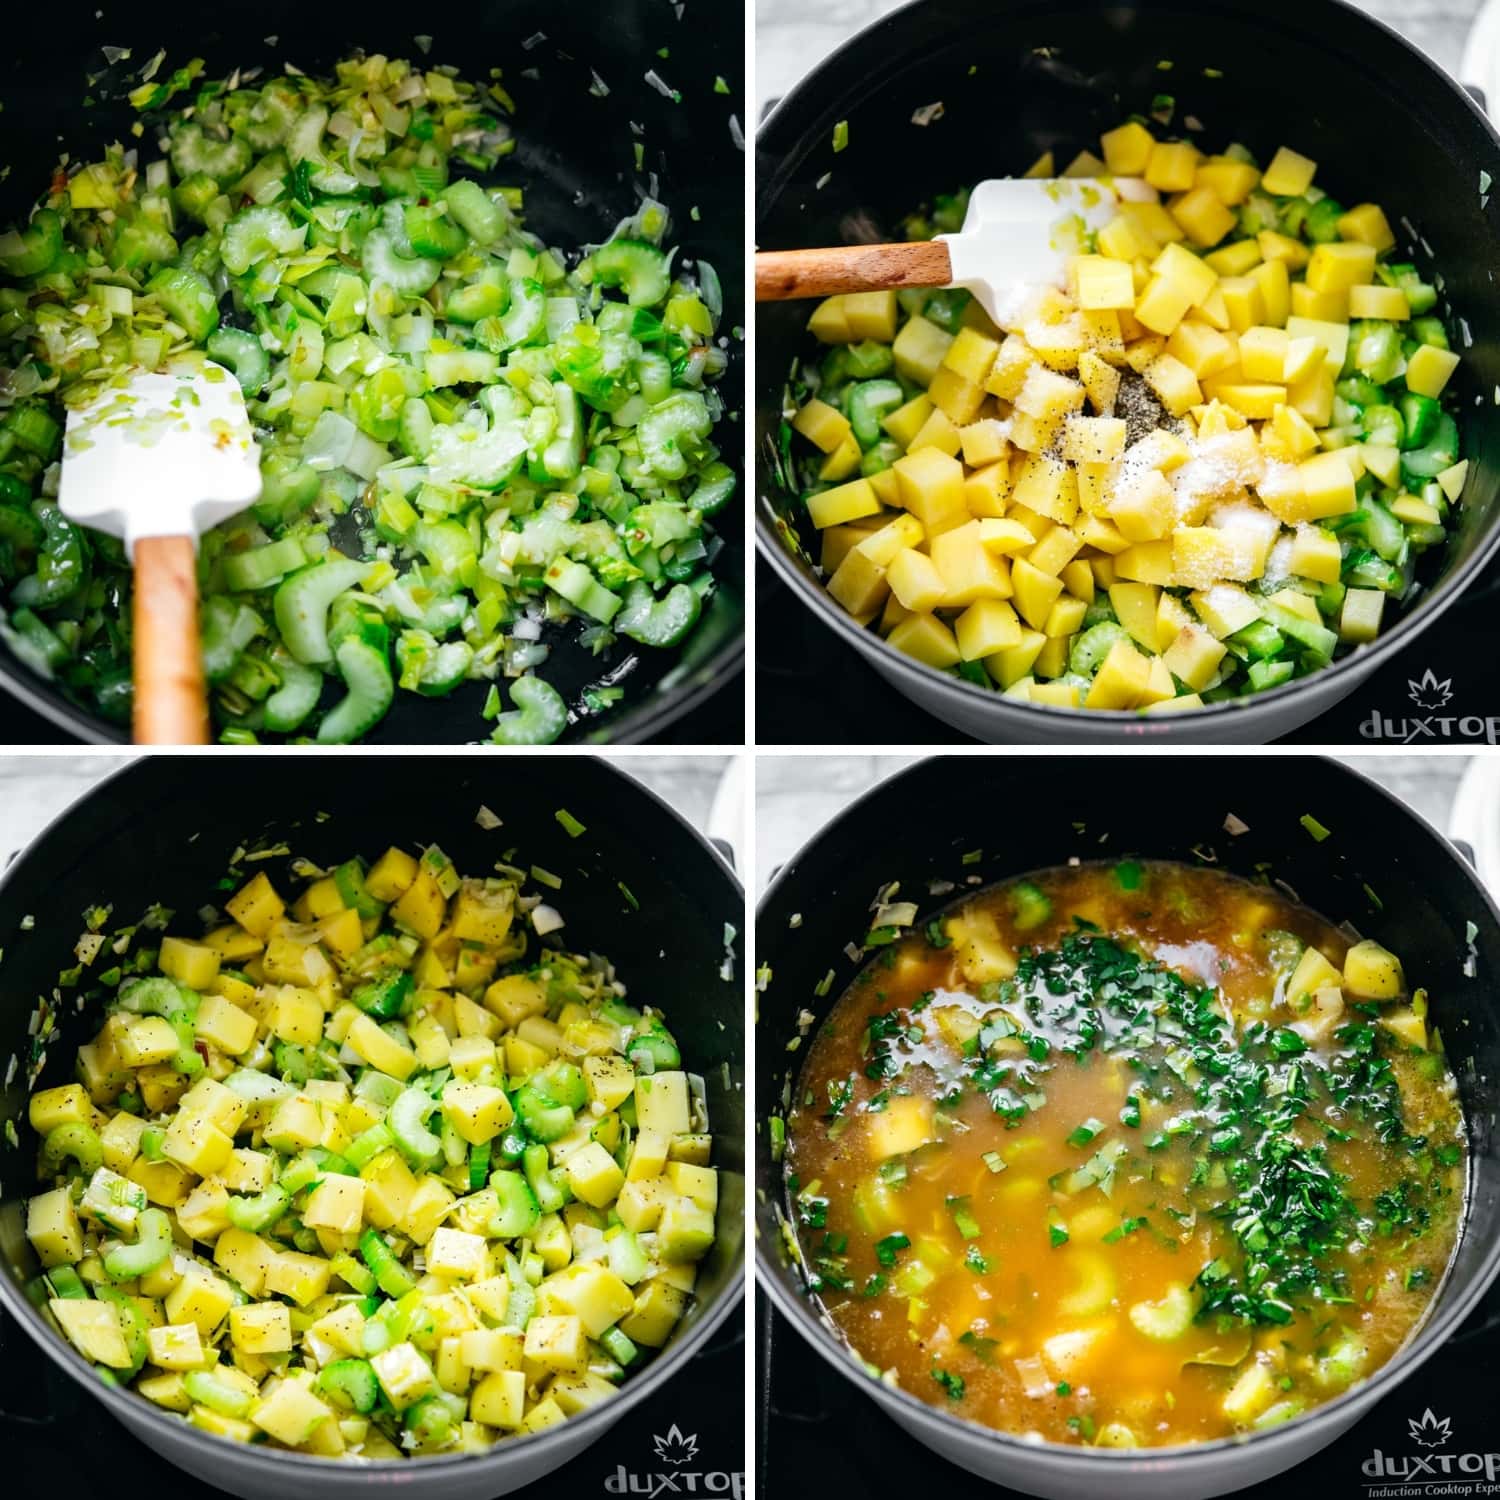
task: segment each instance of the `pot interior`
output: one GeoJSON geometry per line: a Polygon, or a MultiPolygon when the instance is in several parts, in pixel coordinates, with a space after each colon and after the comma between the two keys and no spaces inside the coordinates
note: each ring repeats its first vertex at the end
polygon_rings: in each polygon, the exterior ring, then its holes
{"type": "MultiPolygon", "coordinates": [[[[672,238],[685,258],[712,262],[724,288],[724,330],[744,325],[743,155],[732,142],[730,116],[742,109],[743,7],[734,3],[704,9],[683,26],[660,0],[614,0],[607,6],[568,7],[532,0],[469,8],[459,24],[383,2],[349,12],[271,0],[246,10],[167,0],[145,12],[102,11],[88,0],[61,0],[53,7],[18,7],[10,23],[14,42],[0,62],[0,163],[11,167],[0,187],[0,226],[25,213],[49,180],[60,153],[94,161],[111,141],[130,143],[135,112],[123,100],[157,49],[165,49],[160,78],[195,56],[205,59],[204,80],[258,67],[270,76],[287,61],[309,74],[331,73],[335,63],[356,50],[452,66],[482,81],[494,68],[516,103],[516,151],[501,162],[495,180],[523,188],[525,225],[561,250],[602,242],[652,187],[673,212],[672,238]],[[654,66],[683,96],[678,104],[643,81],[654,66]],[[101,48],[130,49],[111,65],[101,48]],[[729,94],[714,93],[714,78],[725,78],[729,94]],[[592,92],[595,69],[609,92],[592,92]],[[710,152],[722,169],[705,169],[710,152]]],[[[733,504],[716,528],[725,548],[714,569],[718,587],[700,625],[679,651],[626,651],[624,642],[597,658],[565,632],[549,634],[548,677],[574,706],[584,689],[633,657],[622,703],[570,726],[566,739],[642,739],[734,673],[742,651],[745,545],[733,504]]],[[[472,682],[441,701],[402,692],[368,744],[463,744],[489,734],[480,712],[488,688],[472,682]]],[[[126,740],[123,729],[85,712],[24,666],[0,641],[0,683],[20,682],[31,705],[84,739],[126,740]]],[[[717,386],[729,413],[744,409],[740,341],[729,338],[730,367],[717,386]]],[[[724,461],[739,469],[740,445],[726,426],[724,461]]]]}
{"type": "MultiPolygon", "coordinates": [[[[1489,1286],[1500,1266],[1500,1147],[1493,1131],[1500,1049],[1496,978],[1500,971],[1500,914],[1461,855],[1417,816],[1365,778],[1329,760],[1220,757],[1187,765],[1171,753],[1107,760],[1081,756],[932,758],[889,778],[846,809],[788,864],[763,899],[757,917],[757,963],[771,966],[772,981],[759,997],[756,1160],[760,1266],[805,1334],[845,1351],[833,1329],[811,1308],[799,1272],[786,1261],[781,1233],[785,1191],[765,1121],[783,1111],[796,1086],[801,1054],[786,1049],[805,1007],[814,1032],[860,967],[843,950],[868,932],[872,898],[891,881],[900,881],[900,899],[919,902],[918,926],[968,892],[1031,871],[1079,860],[1157,859],[1204,865],[1250,879],[1265,878],[1335,924],[1347,922],[1401,956],[1411,986],[1424,986],[1461,1091],[1470,1145],[1469,1196],[1459,1245],[1426,1320],[1396,1358],[1351,1393],[1285,1426],[1335,1421],[1341,1409],[1435,1349],[1489,1286]],[[1331,833],[1320,843],[1300,821],[1308,814],[1331,833]],[[1249,826],[1238,836],[1225,831],[1230,814],[1249,826]],[[929,882],[953,882],[954,889],[933,896],[929,882]],[[1188,800],[1186,784],[1204,788],[1188,800]]],[[[951,1422],[911,1396],[894,1398],[928,1424],[951,1430],[951,1422]]],[[[1142,1461],[1168,1451],[1194,1456],[1234,1445],[1222,1441],[1173,1450],[1142,1450],[1142,1461]]],[[[1100,1458],[1094,1449],[1057,1449],[1076,1463],[1100,1458]]],[[[1279,1429],[1250,1439],[1255,1445],[1279,1441],[1279,1429]]],[[[860,1366],[840,1357],[838,1367],[858,1379],[860,1366]]]]}
{"type": "MultiPolygon", "coordinates": [[[[27,1120],[28,1082],[41,1089],[73,1081],[75,1048],[98,1031],[104,1002],[87,985],[59,987],[59,972],[78,964],[73,950],[92,906],[110,907],[103,932],[138,922],[153,902],[178,914],[166,930],[188,936],[202,932],[198,909],[215,905],[259,869],[285,892],[298,857],[326,868],[357,853],[373,860],[389,845],[440,845],[462,875],[483,875],[512,850],[523,865],[538,864],[563,879],[551,900],[568,921],[558,941],[612,959],[634,1002],[662,1005],[688,1067],[704,1079],[720,1183],[719,1237],[700,1267],[696,1297],[673,1342],[738,1293],[742,1275],[744,1182],[743,1001],[738,983],[721,980],[726,923],[743,930],[743,900],[738,884],[707,844],[642,786],[596,759],[572,757],[393,759],[352,756],[321,786],[302,788],[286,773],[290,762],[272,757],[216,759],[158,756],[137,761],[74,805],[15,860],[0,882],[0,1047],[18,1059],[0,1095],[0,1117],[17,1144],[6,1148],[0,1202],[0,1294],[9,1312],[42,1329],[72,1372],[91,1385],[96,1377],[26,1302],[23,1284],[39,1270],[24,1232],[26,1198],[35,1190],[36,1137],[27,1120]],[[586,829],[573,839],[556,819],[557,809],[569,811],[586,829]],[[28,1031],[43,1000],[57,1027],[28,1031]],[[483,804],[503,821],[499,828],[480,828],[475,815],[483,804]],[[247,850],[284,850],[265,860],[245,860],[247,850]],[[219,885],[232,865],[240,874],[226,889],[219,885]]],[[[181,1423],[129,1398],[154,1423],[181,1423]]]]}
{"type": "MultiPolygon", "coordinates": [[[[762,250],[901,239],[901,220],[935,195],[1024,170],[1045,150],[1054,151],[1058,170],[1132,112],[1147,116],[1170,95],[1174,127],[1212,151],[1238,140],[1265,163],[1283,143],[1318,161],[1318,184],[1347,204],[1378,201],[1417,268],[1441,272],[1442,303],[1464,359],[1454,377],[1464,453],[1472,459],[1459,522],[1445,549],[1433,549],[1419,574],[1423,588],[1382,641],[1425,619],[1435,588],[1473,573],[1498,542],[1500,468],[1491,456],[1500,437],[1500,306],[1489,269],[1500,256],[1500,203],[1490,204],[1480,172],[1500,178],[1500,147],[1483,116],[1448,78],[1394,33],[1337,0],[1267,8],[1239,0],[1092,5],[1080,0],[928,0],[887,17],[823,63],[780,104],[758,138],[756,242],[762,250]],[[1389,121],[1376,151],[1352,143],[1377,121],[1389,121]],[[848,145],[835,155],[832,136],[839,121],[848,121],[848,145]],[[912,117],[938,102],[943,112],[922,126],[912,117]],[[1399,122],[1389,112],[1393,94],[1403,101],[1399,122]]],[[[814,573],[818,538],[797,498],[778,482],[784,385],[792,363],[807,346],[805,327],[812,303],[762,303],[757,310],[757,511],[763,543],[780,553],[795,593],[846,628],[855,628],[814,573]]],[[[1300,683],[1255,699],[1280,700],[1304,687],[1300,683]]],[[[997,696],[971,689],[977,707],[997,696]]]]}

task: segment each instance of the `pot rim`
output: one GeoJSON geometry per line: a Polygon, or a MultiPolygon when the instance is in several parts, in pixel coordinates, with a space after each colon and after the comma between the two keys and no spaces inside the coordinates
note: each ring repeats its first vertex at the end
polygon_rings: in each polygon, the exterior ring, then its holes
{"type": "MultiPolygon", "coordinates": [[[[1330,1441],[1436,1354],[1500,1274],[1500,1237],[1490,1244],[1473,1278],[1462,1288],[1453,1283],[1451,1258],[1430,1311],[1403,1346],[1365,1380],[1326,1403],[1268,1429],[1234,1437],[1142,1449],[1110,1449],[1031,1441],[950,1413],[878,1378],[855,1379],[865,1374],[851,1345],[842,1342],[812,1310],[809,1298],[792,1294],[780,1281],[784,1268],[773,1263],[766,1236],[756,1236],[756,1280],[775,1308],[831,1367],[879,1402],[947,1456],[955,1440],[968,1452],[982,1446],[1025,1463],[1092,1468],[1092,1476],[1103,1476],[1110,1465],[1150,1471],[1169,1461],[1177,1468],[1192,1463],[1203,1469],[1210,1461],[1244,1452],[1269,1455],[1280,1448],[1290,1468],[1303,1439],[1318,1434],[1318,1447],[1330,1441]]],[[[1362,784],[1385,800],[1392,812],[1409,820],[1412,835],[1428,837],[1457,863],[1487,909],[1492,926],[1500,931],[1500,903],[1452,841],[1416,810],[1358,766],[1323,754],[1312,758],[1362,784]]],[[[879,779],[815,830],[773,877],[757,904],[757,932],[773,898],[792,877],[806,854],[838,830],[868,802],[932,762],[953,756],[928,755],[879,779]]],[[[1469,1234],[1466,1213],[1453,1252],[1469,1234]]],[[[757,962],[775,964],[773,955],[757,951],[757,962]]],[[[1192,751],[1166,750],[1167,755],[1191,755],[1192,751]]]]}
{"type": "MultiPolygon", "coordinates": [[[[394,1459],[359,1460],[353,1467],[376,1483],[389,1476],[439,1474],[480,1466],[504,1468],[512,1454],[535,1456],[557,1455],[558,1463],[583,1450],[650,1393],[661,1387],[699,1352],[744,1297],[744,1237],[732,1256],[727,1284],[704,1306],[693,1326],[669,1343],[646,1369],[624,1383],[614,1397],[539,1433],[502,1439],[483,1452],[394,1459]]],[[[165,1453],[186,1445],[211,1466],[217,1459],[253,1469],[265,1476],[284,1475],[289,1482],[316,1482],[316,1475],[347,1472],[338,1460],[290,1451],[238,1443],[194,1427],[130,1390],[105,1385],[74,1347],[50,1328],[10,1275],[0,1274],[0,1306],[71,1379],[134,1433],[141,1429],[160,1436],[165,1453]]],[[[158,758],[142,754],[105,775],[52,817],[0,874],[0,899],[7,893],[30,852],[51,836],[62,822],[80,812],[99,790],[135,774],[158,758]]],[[[601,755],[584,756],[645,797],[689,832],[727,877],[736,893],[743,897],[743,887],[736,872],[709,839],[650,788],[601,755]]]]}
{"type": "MultiPolygon", "coordinates": [[[[1409,644],[1448,609],[1500,550],[1500,503],[1469,556],[1374,641],[1306,677],[1269,690],[1159,717],[1123,710],[1079,710],[1014,700],[923,666],[852,620],[821,587],[806,578],[777,540],[765,491],[775,487],[760,484],[761,458],[757,450],[756,547],[796,598],[888,677],[931,692],[957,712],[978,707],[998,723],[1062,725],[1085,718],[1090,725],[1119,730],[1121,738],[1171,736],[1173,723],[1196,727],[1229,722],[1229,716],[1252,715],[1269,721],[1316,683],[1327,687],[1336,701],[1409,644]]],[[[761,158],[786,159],[796,140],[777,141],[780,130],[791,131],[790,117],[805,104],[821,113],[816,90],[829,63],[861,51],[887,53],[882,39],[875,35],[926,5],[928,0],[911,0],[858,30],[794,84],[766,115],[756,135],[757,181],[767,182],[761,158]]],[[[1412,64],[1435,78],[1487,134],[1491,146],[1500,151],[1500,130],[1462,85],[1392,26],[1347,0],[1325,0],[1349,25],[1370,27],[1400,44],[1412,64]]],[[[757,221],[765,204],[757,195],[757,221]]]]}

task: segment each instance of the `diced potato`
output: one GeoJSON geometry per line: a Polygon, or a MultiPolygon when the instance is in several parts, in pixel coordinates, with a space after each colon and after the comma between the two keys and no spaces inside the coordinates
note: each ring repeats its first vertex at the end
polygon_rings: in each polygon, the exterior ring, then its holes
{"type": "Polygon", "coordinates": [[[1184,626],[1162,658],[1171,674],[1195,691],[1201,691],[1209,685],[1228,649],[1207,630],[1200,626],[1189,624],[1184,626]]]}
{"type": "Polygon", "coordinates": [[[1119,176],[1139,176],[1145,172],[1156,143],[1145,126],[1134,120],[1105,133],[1100,138],[1104,158],[1111,174],[1119,176]]]}
{"type": "Polygon", "coordinates": [[[1457,353],[1425,344],[1414,351],[1407,364],[1405,375],[1406,386],[1412,392],[1435,399],[1441,394],[1459,361],[1457,353]]]}
{"type": "MultiPolygon", "coordinates": [[[[288,1447],[296,1448],[308,1445],[323,1424],[332,1424],[333,1410],[300,1381],[282,1379],[250,1410],[250,1421],[257,1427],[288,1447]]],[[[411,1345],[397,1346],[408,1349],[411,1345]]]]}
{"type": "Polygon", "coordinates": [[[1349,311],[1351,319],[1371,319],[1395,321],[1405,321],[1411,316],[1407,295],[1398,288],[1374,285],[1355,285],[1349,289],[1349,311]]]}
{"type": "Polygon", "coordinates": [[[265,1266],[264,1290],[288,1298],[300,1307],[307,1306],[326,1293],[331,1275],[330,1261],[322,1256],[290,1250],[281,1250],[268,1257],[265,1266]]]}
{"type": "Polygon", "coordinates": [[[933,448],[925,448],[901,457],[893,466],[899,481],[901,503],[922,525],[929,539],[966,522],[969,518],[965,501],[963,465],[956,459],[933,448]]]}
{"type": "Polygon", "coordinates": [[[328,1173],[309,1194],[302,1214],[303,1222],[310,1227],[328,1229],[340,1234],[356,1233],[363,1225],[366,1184],[362,1179],[338,1173],[328,1173]]]}
{"type": "Polygon", "coordinates": [[[833,453],[852,434],[848,419],[834,407],[814,397],[798,410],[792,421],[792,427],[826,453],[833,453]]]}
{"type": "Polygon", "coordinates": [[[1312,183],[1317,167],[1317,163],[1283,145],[1278,150],[1262,176],[1261,185],[1265,192],[1278,197],[1285,196],[1294,197],[1302,195],[1312,183]]]}
{"type": "Polygon", "coordinates": [[[597,1208],[604,1208],[613,1201],[624,1181],[624,1174],[606,1149],[596,1141],[591,1141],[568,1156],[563,1168],[569,1184],[576,1198],[597,1208]]]}
{"type": "Polygon", "coordinates": [[[955,337],[920,315],[913,315],[902,328],[891,345],[897,371],[907,379],[924,388],[931,384],[955,337]]]}
{"type": "Polygon", "coordinates": [[[1353,945],[1346,954],[1343,971],[1343,984],[1348,993],[1358,998],[1372,1000],[1389,1000],[1399,998],[1405,991],[1405,981],[1399,959],[1374,940],[1364,940],[1353,945]]]}
{"type": "Polygon", "coordinates": [[[274,925],[284,914],[284,904],[264,872],[260,872],[226,902],[226,910],[245,930],[258,938],[265,939],[274,925]]]}
{"type": "Polygon", "coordinates": [[[1130,709],[1139,706],[1147,691],[1151,674],[1151,662],[1127,640],[1121,639],[1115,641],[1096,673],[1085,700],[1089,709],[1130,709]]]}
{"type": "Polygon", "coordinates": [[[235,1348],[246,1354],[271,1354],[289,1352],[294,1347],[289,1310],[285,1304],[277,1302],[262,1302],[233,1307],[230,1314],[230,1337],[235,1348]]]}
{"type": "Polygon", "coordinates": [[[665,1344],[686,1306],[685,1292],[657,1276],[637,1291],[633,1312],[619,1324],[622,1331],[637,1344],[656,1349],[665,1344]]]}
{"type": "Polygon", "coordinates": [[[177,1371],[200,1368],[207,1362],[208,1357],[202,1344],[198,1326],[190,1324],[166,1324],[147,1329],[147,1339],[150,1362],[164,1369],[177,1371]]]}
{"type": "Polygon", "coordinates": [[[470,1414],[475,1421],[503,1430],[514,1430],[520,1428],[524,1419],[527,1380],[523,1372],[518,1369],[496,1371],[488,1374],[476,1385],[469,1398],[470,1414]]]}
{"type": "Polygon", "coordinates": [[[1129,263],[1100,255],[1086,255],[1073,258],[1069,268],[1069,277],[1076,289],[1075,294],[1080,308],[1093,310],[1133,308],[1135,300],[1134,286],[1129,263]]]}
{"type": "Polygon", "coordinates": [[[482,1280],[490,1270],[485,1238],[481,1235],[440,1226],[433,1233],[427,1247],[426,1264],[429,1274],[446,1278],[473,1281],[482,1280]]]}
{"type": "Polygon", "coordinates": [[[1189,142],[1159,142],[1154,143],[1143,174],[1147,183],[1161,192],[1175,193],[1187,191],[1193,187],[1201,152],[1189,142]]]}
{"type": "Polygon", "coordinates": [[[1170,205],[1170,211],[1193,244],[1205,249],[1216,245],[1235,226],[1236,216],[1213,191],[1209,186],[1197,186],[1184,193],[1170,205]]]}
{"type": "Polygon", "coordinates": [[[84,1247],[82,1226],[67,1188],[60,1188],[31,1197],[27,1204],[26,1235],[44,1268],[75,1263],[82,1258],[84,1247]]]}
{"type": "Polygon", "coordinates": [[[1068,461],[1082,463],[1108,463],[1121,456],[1125,446],[1127,426],[1124,420],[1104,417],[1084,417],[1075,415],[1067,418],[1064,424],[1062,457],[1068,461]]]}
{"type": "Polygon", "coordinates": [[[132,1361],[119,1320],[113,1307],[104,1302],[81,1299],[52,1298],[47,1305],[69,1340],[85,1358],[114,1369],[125,1369],[131,1367],[132,1361]]]}
{"type": "Polygon", "coordinates": [[[931,610],[942,602],[946,587],[943,577],[930,556],[909,548],[897,553],[886,572],[886,580],[892,592],[906,609],[914,611],[931,610]]]}
{"type": "Polygon", "coordinates": [[[228,1282],[193,1264],[183,1272],[181,1278],[165,1298],[164,1311],[168,1322],[174,1324],[194,1324],[203,1338],[209,1339],[235,1303],[235,1292],[228,1282]]]}

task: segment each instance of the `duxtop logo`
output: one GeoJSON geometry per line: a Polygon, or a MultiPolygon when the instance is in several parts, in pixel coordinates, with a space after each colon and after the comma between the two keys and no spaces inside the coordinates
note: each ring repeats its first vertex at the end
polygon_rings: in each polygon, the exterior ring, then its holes
{"type": "Polygon", "coordinates": [[[1413,1445],[1425,1452],[1387,1453],[1377,1447],[1361,1464],[1367,1500],[1395,1500],[1399,1497],[1422,1497],[1445,1496],[1470,1497],[1500,1495],[1500,1453],[1471,1451],[1444,1451],[1453,1439],[1451,1418],[1440,1418],[1428,1407],[1420,1417],[1407,1418],[1407,1436],[1413,1445]]]}
{"type": "Polygon", "coordinates": [[[604,1480],[604,1489],[609,1494],[654,1497],[665,1495],[691,1495],[728,1496],[730,1500],[743,1500],[744,1476],[743,1471],[703,1470],[685,1468],[699,1455],[697,1434],[685,1435],[674,1422],[664,1434],[652,1435],[654,1456],[663,1463],[672,1466],[669,1470],[650,1473],[633,1472],[621,1464],[604,1480]]]}
{"type": "Polygon", "coordinates": [[[1446,1445],[1451,1438],[1450,1419],[1437,1419],[1431,1409],[1427,1408],[1420,1419],[1408,1419],[1408,1429],[1410,1437],[1420,1446],[1431,1449],[1446,1445]]]}
{"type": "Polygon", "coordinates": [[[1417,707],[1433,713],[1448,704],[1453,699],[1451,678],[1439,681],[1432,669],[1427,668],[1420,679],[1408,681],[1409,695],[1417,707]]]}
{"type": "Polygon", "coordinates": [[[1429,741],[1500,743],[1500,715],[1485,716],[1441,713],[1454,699],[1453,677],[1440,678],[1429,666],[1419,677],[1407,680],[1408,698],[1418,713],[1387,715],[1374,708],[1358,727],[1362,739],[1406,744],[1429,741]]]}

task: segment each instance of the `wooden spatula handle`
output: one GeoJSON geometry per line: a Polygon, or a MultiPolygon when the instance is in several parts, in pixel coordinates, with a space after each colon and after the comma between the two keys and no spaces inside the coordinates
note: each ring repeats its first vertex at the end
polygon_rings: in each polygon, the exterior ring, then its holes
{"type": "Polygon", "coordinates": [[[822,297],[845,293],[905,287],[943,287],[951,282],[951,264],[947,244],[937,241],[762,252],[756,254],[756,301],[773,301],[822,297]]]}
{"type": "Polygon", "coordinates": [[[191,745],[208,743],[209,725],[199,629],[195,540],[188,536],[142,538],[135,545],[133,631],[134,689],[133,733],[136,744],[191,745]]]}

